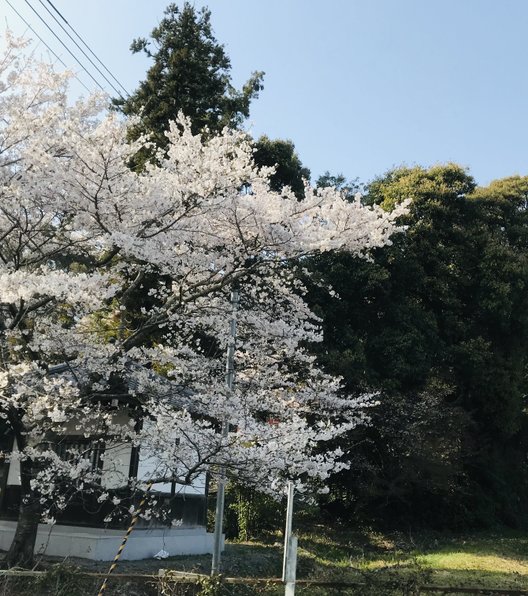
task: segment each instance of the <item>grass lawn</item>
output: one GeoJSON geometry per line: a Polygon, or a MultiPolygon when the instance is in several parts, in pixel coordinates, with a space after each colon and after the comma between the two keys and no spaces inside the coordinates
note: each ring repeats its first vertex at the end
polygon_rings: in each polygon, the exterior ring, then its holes
{"type": "MultiPolygon", "coordinates": [[[[331,528],[320,525],[299,532],[298,579],[362,582],[367,587],[358,591],[317,591],[313,588],[299,590],[299,594],[401,594],[406,592],[399,588],[389,589],[386,585],[405,586],[424,585],[514,589],[528,589],[528,534],[506,531],[452,535],[428,532],[412,534],[396,533],[386,534],[369,530],[359,531],[331,528]]],[[[278,535],[277,542],[228,543],[222,559],[223,574],[231,577],[279,577],[282,569],[282,546],[278,535]]],[[[178,570],[210,573],[210,556],[171,557],[163,562],[161,566],[178,570]]],[[[123,563],[128,570],[135,563],[123,563]]]]}
{"type": "MultiPolygon", "coordinates": [[[[337,582],[341,581],[360,583],[364,586],[355,589],[299,587],[296,593],[300,596],[323,596],[345,595],[378,596],[402,594],[415,594],[413,586],[424,585],[512,589],[528,589],[528,535],[519,532],[503,531],[454,535],[429,532],[413,533],[382,533],[372,530],[354,531],[321,525],[310,526],[299,531],[298,578],[337,582]]],[[[282,568],[282,539],[278,533],[266,542],[228,543],[222,559],[222,573],[228,577],[280,577],[282,568]]],[[[210,574],[211,556],[181,556],[159,561],[121,561],[116,573],[137,574],[157,574],[159,568],[210,574]]],[[[78,564],[84,571],[106,571],[108,564],[77,560],[60,562],[78,564]]],[[[226,594],[283,594],[284,588],[277,587],[263,592],[250,587],[248,592],[226,592],[226,594]]],[[[130,587],[120,591],[116,587],[109,594],[150,594],[154,592],[138,590],[131,592],[130,587]]],[[[72,592],[53,592],[49,593],[71,596],[72,592]]],[[[58,561],[46,557],[48,564],[58,561]]],[[[14,593],[0,590],[1,595],[14,593]]],[[[40,593],[32,589],[31,594],[35,596],[40,593]]]]}
{"type": "MultiPolygon", "coordinates": [[[[368,585],[381,585],[402,582],[407,584],[491,588],[528,589],[528,534],[505,531],[493,533],[475,533],[457,536],[430,532],[413,534],[394,533],[386,534],[368,530],[356,532],[322,526],[316,526],[299,533],[298,578],[305,579],[364,582],[368,585]]],[[[282,549],[279,544],[249,543],[230,543],[224,557],[224,570],[227,575],[248,576],[280,576],[282,561],[282,549]]],[[[207,565],[194,568],[208,572],[207,565]]]]}
{"type": "Polygon", "coordinates": [[[341,530],[329,530],[320,526],[300,536],[301,555],[299,563],[300,575],[307,572],[312,576],[323,576],[328,574],[345,579],[363,579],[368,582],[374,579],[393,581],[399,578],[403,580],[415,578],[417,583],[445,586],[486,587],[528,589],[528,535],[516,532],[478,533],[457,536],[430,532],[413,534],[382,534],[374,531],[352,532],[341,530]]]}

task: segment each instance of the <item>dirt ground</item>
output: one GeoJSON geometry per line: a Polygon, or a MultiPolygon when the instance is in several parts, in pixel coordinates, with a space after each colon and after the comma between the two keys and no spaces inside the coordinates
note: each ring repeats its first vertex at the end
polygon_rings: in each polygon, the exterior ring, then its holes
{"type": "MultiPolygon", "coordinates": [[[[254,576],[256,570],[263,577],[279,577],[282,572],[282,546],[278,544],[272,545],[247,545],[243,543],[227,544],[221,558],[222,574],[230,576],[254,576]]],[[[169,569],[187,572],[209,574],[211,569],[211,555],[189,555],[171,557],[162,560],[148,559],[134,561],[120,560],[114,573],[131,574],[150,574],[157,575],[160,569],[169,569]]],[[[45,569],[59,563],[79,567],[84,571],[106,573],[111,563],[71,557],[66,558],[46,556],[37,556],[35,562],[35,569],[45,569]]],[[[5,554],[0,550],[0,563],[5,554]]]]}
{"type": "MultiPolygon", "coordinates": [[[[110,562],[91,561],[86,559],[36,556],[34,570],[45,570],[51,575],[44,585],[39,584],[39,579],[0,577],[0,596],[83,596],[97,592],[102,581],[102,578],[79,576],[78,572],[98,573],[105,574],[110,566],[110,562]]],[[[109,596],[158,596],[157,582],[147,576],[158,576],[160,568],[170,570],[209,575],[211,570],[211,555],[190,555],[167,558],[163,560],[150,559],[135,561],[119,561],[105,593],[109,596]]],[[[225,577],[280,577],[282,570],[282,548],[278,545],[244,544],[227,544],[221,560],[221,571],[225,577]]],[[[197,594],[196,589],[181,588],[173,594],[197,594]]],[[[0,551],[0,567],[4,553],[0,551]]]]}

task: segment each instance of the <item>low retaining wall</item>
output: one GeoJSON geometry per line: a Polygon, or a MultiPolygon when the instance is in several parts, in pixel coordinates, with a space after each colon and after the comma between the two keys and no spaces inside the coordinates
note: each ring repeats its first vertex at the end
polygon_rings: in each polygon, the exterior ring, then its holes
{"type": "MultiPolygon", "coordinates": [[[[100,561],[112,561],[125,535],[125,530],[114,530],[73,526],[39,524],[34,553],[65,557],[77,557],[100,561]]],[[[165,550],[169,555],[206,554],[213,553],[213,534],[206,532],[205,528],[161,528],[151,529],[137,528],[131,534],[121,557],[122,560],[137,560],[151,558],[161,550],[165,550]]],[[[16,521],[0,520],[0,550],[8,550],[15,532],[16,521]]]]}

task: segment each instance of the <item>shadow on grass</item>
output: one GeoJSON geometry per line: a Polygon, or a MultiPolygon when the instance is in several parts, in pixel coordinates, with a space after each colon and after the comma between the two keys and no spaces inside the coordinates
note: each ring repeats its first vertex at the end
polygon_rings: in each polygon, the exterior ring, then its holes
{"type": "MultiPolygon", "coordinates": [[[[476,533],[459,536],[431,532],[411,533],[381,533],[369,529],[352,531],[320,525],[303,529],[300,533],[297,578],[341,581],[394,582],[430,584],[450,586],[465,586],[528,589],[528,536],[517,532],[476,533]]],[[[280,577],[282,570],[282,544],[229,543],[222,557],[222,570],[225,575],[243,577],[280,577]]],[[[163,566],[185,571],[210,573],[211,557],[176,557],[163,562],[163,566]]]]}
{"type": "MultiPolygon", "coordinates": [[[[231,577],[279,577],[282,572],[282,548],[278,546],[268,545],[257,543],[228,543],[225,550],[222,554],[221,561],[222,574],[231,577]]],[[[180,571],[209,574],[211,570],[211,555],[205,555],[199,556],[193,555],[167,558],[159,567],[169,568],[180,571]]]]}
{"type": "Polygon", "coordinates": [[[299,543],[301,548],[300,555],[299,577],[315,575],[319,578],[327,576],[352,581],[363,578],[369,581],[375,578],[390,582],[398,580],[449,586],[465,586],[528,589],[528,536],[524,533],[512,531],[458,535],[424,532],[414,534],[394,533],[382,533],[371,530],[355,531],[317,526],[302,533],[299,543]],[[306,568],[306,559],[312,563],[306,568]]]}
{"type": "MultiPolygon", "coordinates": [[[[462,587],[528,589],[528,535],[513,531],[478,533],[456,535],[431,532],[409,533],[398,532],[384,533],[368,529],[351,531],[341,527],[329,528],[323,525],[311,525],[298,530],[299,538],[298,578],[326,581],[362,582],[366,587],[358,592],[353,590],[337,591],[328,590],[326,594],[403,594],[408,586],[419,585],[458,586],[462,587]]],[[[283,551],[280,534],[278,534],[269,538],[276,543],[228,543],[222,557],[222,574],[232,577],[281,577],[283,551]]],[[[161,568],[209,575],[211,568],[211,555],[170,557],[162,561],[121,561],[117,573],[155,573],[161,568]]],[[[107,571],[108,563],[78,561],[76,563],[86,571],[107,571]]],[[[303,590],[300,595],[316,593],[303,590]]]]}

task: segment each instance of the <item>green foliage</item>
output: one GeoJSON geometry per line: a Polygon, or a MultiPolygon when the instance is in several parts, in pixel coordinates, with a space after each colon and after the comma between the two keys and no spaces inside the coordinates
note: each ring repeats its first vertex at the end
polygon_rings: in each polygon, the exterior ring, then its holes
{"type": "Polygon", "coordinates": [[[50,567],[45,574],[36,579],[35,583],[38,588],[48,589],[57,596],[80,596],[85,593],[86,587],[86,582],[80,573],[80,568],[62,564],[57,564],[50,567]]]}
{"type": "Polygon", "coordinates": [[[225,530],[228,538],[243,541],[248,541],[254,539],[261,539],[283,529],[284,525],[284,514],[285,506],[266,495],[258,492],[253,488],[231,483],[226,490],[225,530]]]}
{"type": "Polygon", "coordinates": [[[347,180],[343,174],[334,175],[327,171],[317,178],[316,187],[319,188],[334,187],[342,192],[347,199],[350,200],[354,199],[356,194],[363,192],[365,186],[360,183],[358,178],[351,180],[347,180]]]}
{"type": "Polygon", "coordinates": [[[299,200],[304,197],[304,180],[308,181],[310,177],[310,170],[303,166],[295,150],[295,147],[292,141],[279,139],[273,140],[264,135],[259,138],[255,143],[255,149],[254,158],[256,165],[261,167],[266,166],[276,166],[275,172],[270,178],[270,186],[272,190],[279,192],[286,186],[290,187],[299,200]]]}
{"type": "Polygon", "coordinates": [[[224,593],[223,586],[222,575],[216,575],[216,576],[201,578],[199,581],[200,590],[199,592],[200,596],[220,596],[224,593]]]}
{"type": "MultiPolygon", "coordinates": [[[[356,181],[326,172],[316,181],[319,187],[335,185],[351,200],[358,190],[366,190],[363,201],[390,210],[406,199],[412,199],[409,213],[403,220],[408,232],[395,237],[392,246],[374,251],[371,263],[342,254],[321,254],[304,264],[313,272],[308,294],[314,311],[323,318],[325,341],[314,351],[328,371],[341,375],[349,391],[380,390],[380,404],[373,412],[373,428],[349,436],[353,469],[335,481],[327,506],[345,501],[347,510],[382,519],[404,519],[449,525],[509,523],[515,525],[528,519],[524,496],[528,488],[528,473],[524,464],[528,443],[526,408],[528,351],[528,177],[512,176],[480,188],[464,168],[450,163],[431,167],[399,167],[374,180],[364,189],[356,181]],[[330,282],[338,294],[334,298],[322,290],[317,281],[330,282]]],[[[198,10],[186,2],[181,9],[171,3],[149,39],[134,40],[132,52],[143,52],[153,60],[146,78],[129,99],[113,101],[124,114],[140,116],[134,135],[149,132],[158,147],[165,148],[167,123],[181,110],[191,118],[194,132],[214,134],[225,126],[238,127],[248,115],[251,102],[262,88],[262,73],[254,73],[240,92],[231,85],[229,57],[213,35],[208,9],[198,10]]],[[[277,166],[269,184],[277,191],[288,185],[301,201],[304,195],[304,180],[311,176],[300,160],[291,141],[262,138],[255,142],[255,159],[258,166],[277,166]]],[[[227,511],[229,534],[244,539],[266,532],[270,504],[256,496],[235,491],[227,511]]],[[[119,332],[122,316],[130,328],[141,319],[138,308],[150,284],[145,279],[129,299],[127,313],[107,313],[98,322],[109,336],[119,332]]],[[[143,153],[133,165],[139,167],[152,156],[143,153]]]]}
{"type": "Polygon", "coordinates": [[[170,4],[165,11],[165,16],[152,31],[149,40],[143,38],[135,39],[131,46],[132,53],[144,52],[154,62],[147,73],[147,77],[130,97],[113,100],[114,105],[125,114],[140,116],[140,123],[134,133],[136,137],[145,132],[152,133],[157,147],[166,147],[165,133],[169,120],[174,120],[180,110],[191,119],[193,132],[198,133],[207,128],[211,134],[221,131],[225,126],[237,127],[248,117],[251,100],[257,96],[262,87],[263,72],[255,72],[239,92],[231,85],[231,63],[223,47],[214,37],[210,20],[210,11],[205,8],[198,10],[186,1],[181,9],[175,4],[170,4]]]}
{"type": "Polygon", "coordinates": [[[437,201],[442,197],[461,198],[472,192],[476,186],[472,177],[468,175],[465,169],[455,163],[449,163],[445,165],[437,165],[427,169],[420,166],[411,168],[405,167],[397,168],[388,172],[383,176],[377,178],[368,185],[367,202],[371,204],[378,204],[389,211],[397,204],[407,199],[411,199],[416,203],[427,199],[437,201]]]}
{"type": "Polygon", "coordinates": [[[319,359],[331,371],[342,375],[350,389],[381,388],[380,405],[373,412],[373,427],[362,434],[353,433],[349,442],[360,445],[352,451],[353,469],[338,479],[329,503],[333,508],[344,499],[355,512],[386,519],[447,525],[520,524],[528,518],[523,496],[528,486],[528,476],[523,463],[527,445],[526,368],[528,361],[528,233],[526,205],[527,179],[515,177],[492,183],[488,188],[477,188],[472,178],[456,164],[429,168],[399,168],[371,183],[364,201],[390,209],[407,198],[412,198],[409,214],[403,219],[408,231],[394,239],[393,245],[374,252],[372,263],[362,263],[345,255],[323,254],[309,264],[316,275],[331,283],[340,298],[329,297],[315,285],[310,290],[311,305],[324,320],[325,340],[318,348],[319,359]]]}
{"type": "Polygon", "coordinates": [[[518,175],[492,181],[488,187],[477,187],[472,194],[472,198],[483,199],[488,199],[492,201],[502,201],[510,204],[510,207],[517,210],[526,210],[528,207],[528,176],[522,177],[518,175]]]}

